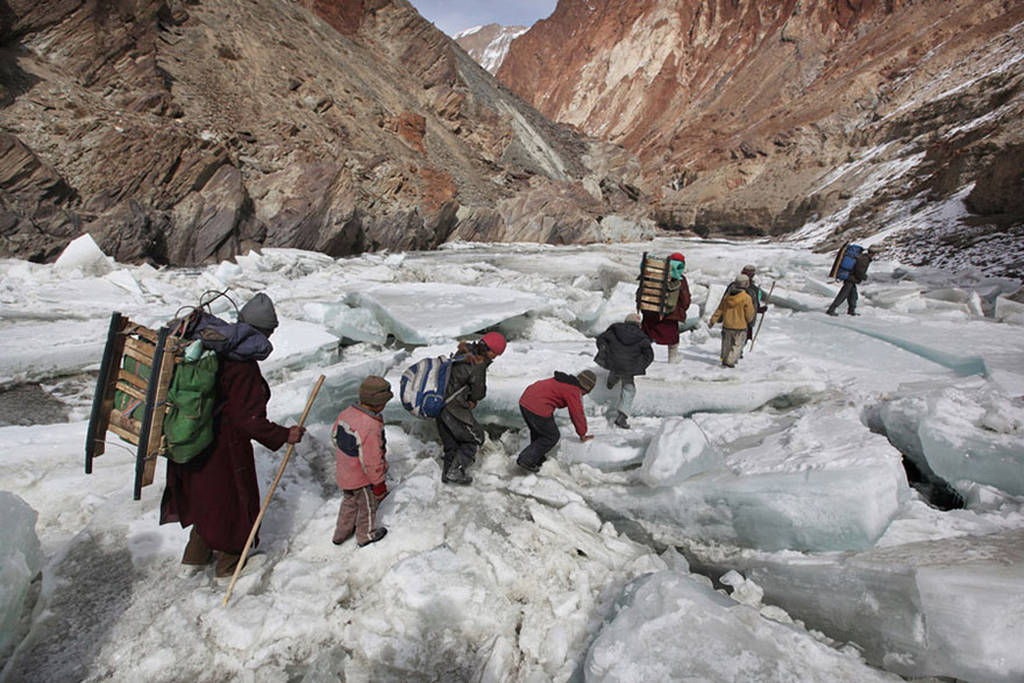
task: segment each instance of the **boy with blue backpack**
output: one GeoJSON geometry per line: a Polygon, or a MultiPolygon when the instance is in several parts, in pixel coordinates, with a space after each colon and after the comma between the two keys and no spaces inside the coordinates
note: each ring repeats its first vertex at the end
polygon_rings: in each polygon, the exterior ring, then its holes
{"type": "Polygon", "coordinates": [[[476,342],[460,342],[457,355],[451,366],[445,392],[445,405],[435,420],[444,451],[443,459],[442,482],[451,484],[468,485],[473,479],[466,471],[475,461],[477,448],[486,440],[484,430],[476,420],[472,412],[477,403],[486,396],[486,371],[495,358],[503,353],[506,347],[506,339],[498,332],[489,332],[476,342]]]}

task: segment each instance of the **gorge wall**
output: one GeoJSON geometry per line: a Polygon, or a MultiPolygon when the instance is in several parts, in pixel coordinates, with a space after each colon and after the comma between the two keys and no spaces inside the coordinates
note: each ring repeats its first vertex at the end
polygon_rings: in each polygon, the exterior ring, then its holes
{"type": "MultiPolygon", "coordinates": [[[[775,2],[741,0],[560,0],[554,13],[514,41],[498,73],[500,79],[550,117],[637,153],[657,185],[656,216],[663,227],[692,229],[702,234],[789,235],[796,231],[825,248],[845,239],[892,230],[888,244],[912,260],[941,261],[944,249],[966,253],[976,246],[1020,244],[1024,190],[1024,128],[1018,124],[1024,111],[1024,4],[1005,0],[787,0],[775,2]]],[[[1020,258],[1000,265],[1024,275],[1020,258]]]]}
{"type": "Polygon", "coordinates": [[[116,259],[185,265],[220,259],[261,246],[286,246],[317,250],[336,256],[377,249],[428,249],[448,239],[519,240],[565,243],[637,237],[651,226],[638,165],[629,154],[550,121],[498,83],[403,0],[328,1],[229,0],[0,0],[0,254],[42,261],[54,258],[72,237],[87,231],[116,259]]]}

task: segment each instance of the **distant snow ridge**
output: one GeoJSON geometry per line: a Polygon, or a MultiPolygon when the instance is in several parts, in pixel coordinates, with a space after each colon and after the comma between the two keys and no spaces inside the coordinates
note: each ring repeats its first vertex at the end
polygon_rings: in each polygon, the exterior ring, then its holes
{"type": "Polygon", "coordinates": [[[504,60],[514,39],[526,32],[527,27],[521,26],[503,26],[496,24],[489,24],[485,26],[476,26],[457,33],[454,37],[455,41],[476,61],[491,74],[495,74],[504,60]]]}

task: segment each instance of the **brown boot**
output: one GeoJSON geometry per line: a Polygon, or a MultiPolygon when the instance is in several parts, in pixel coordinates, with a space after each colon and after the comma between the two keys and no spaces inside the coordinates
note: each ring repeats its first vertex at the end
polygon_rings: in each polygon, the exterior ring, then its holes
{"type": "Polygon", "coordinates": [[[206,543],[197,532],[194,526],[191,529],[189,538],[183,554],[181,562],[183,565],[198,566],[204,566],[210,563],[213,559],[213,553],[206,543]]]}
{"type": "Polygon", "coordinates": [[[240,558],[240,554],[234,554],[221,551],[218,551],[215,572],[216,578],[231,577],[234,573],[236,567],[240,558]]]}

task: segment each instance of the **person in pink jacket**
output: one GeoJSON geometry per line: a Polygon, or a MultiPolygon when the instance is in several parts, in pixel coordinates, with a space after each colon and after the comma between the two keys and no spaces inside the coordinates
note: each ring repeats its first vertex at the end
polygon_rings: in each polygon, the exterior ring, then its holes
{"type": "Polygon", "coordinates": [[[596,381],[596,375],[587,369],[575,376],[555,371],[554,377],[535,382],[526,388],[519,402],[521,413],[530,431],[530,444],[517,456],[517,465],[533,473],[539,471],[548,453],[559,441],[560,434],[554,418],[554,411],[558,408],[567,408],[576,431],[582,442],[594,438],[586,433],[588,428],[582,404],[582,397],[591,391],[596,381]]]}
{"type": "Polygon", "coordinates": [[[384,425],[381,413],[387,403],[393,396],[390,385],[382,376],[368,376],[362,382],[359,391],[359,403],[343,410],[337,418],[332,433],[332,439],[336,445],[337,465],[337,482],[343,493],[332,543],[339,545],[352,536],[356,536],[358,546],[362,547],[380,540],[386,535],[388,529],[376,526],[376,513],[379,503],[388,493],[385,481],[387,467],[384,425]]]}

